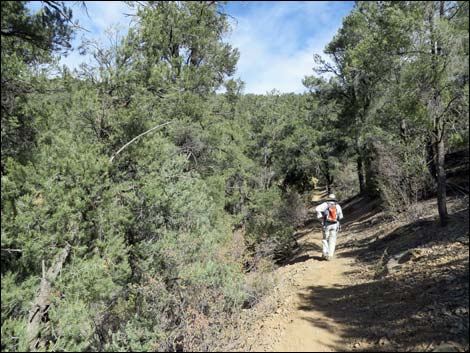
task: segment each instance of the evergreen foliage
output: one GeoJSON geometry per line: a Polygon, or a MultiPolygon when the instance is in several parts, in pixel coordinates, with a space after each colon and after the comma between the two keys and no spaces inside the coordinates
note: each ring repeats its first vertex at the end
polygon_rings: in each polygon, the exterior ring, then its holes
{"type": "Polygon", "coordinates": [[[326,101],[337,106],[339,124],[345,134],[335,134],[344,140],[356,157],[360,190],[382,198],[386,207],[397,211],[407,204],[437,191],[441,223],[445,224],[447,213],[445,205],[446,180],[444,166],[445,153],[468,148],[468,25],[468,3],[447,1],[403,2],[359,2],[343,21],[343,25],[325,50],[331,61],[316,57],[316,72],[333,74],[329,82],[322,82],[314,76],[308,77],[303,81],[313,94],[326,96],[326,101]]]}
{"type": "Polygon", "coordinates": [[[221,2],[138,2],[129,4],[137,7],[135,24],[122,38],[111,32],[109,45],[86,40],[80,50],[91,54],[95,62],[72,72],[55,64],[57,56],[67,50],[75,29],[70,8],[66,4],[46,0],[37,14],[30,14],[24,2],[2,1],[2,41],[1,274],[2,278],[1,323],[2,350],[99,351],[223,350],[226,336],[240,308],[255,304],[257,295],[268,290],[261,271],[287,258],[296,247],[295,230],[305,220],[308,195],[313,186],[324,186],[344,198],[362,190],[383,198],[385,207],[394,211],[431,193],[437,186],[438,153],[436,136],[440,134],[450,152],[468,146],[468,2],[358,2],[325,52],[332,57],[332,64],[317,57],[317,72],[331,72],[332,78],[305,77],[308,94],[282,94],[274,90],[265,95],[243,94],[243,82],[233,77],[239,53],[222,39],[231,28],[221,2]],[[39,334],[33,337],[28,327],[28,314],[44,278],[43,271],[55,265],[57,257],[67,245],[72,247],[48,295],[49,306],[39,334]],[[258,270],[260,283],[253,283],[245,274],[258,270]],[[118,150],[140,134],[167,122],[145,136],[118,150]],[[433,38],[441,45],[439,54],[428,47],[433,38]],[[61,73],[52,77],[52,69],[61,73]]]}

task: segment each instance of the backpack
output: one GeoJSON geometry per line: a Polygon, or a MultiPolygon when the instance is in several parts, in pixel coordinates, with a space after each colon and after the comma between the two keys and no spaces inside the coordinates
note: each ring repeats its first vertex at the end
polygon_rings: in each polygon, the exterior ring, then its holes
{"type": "Polygon", "coordinates": [[[328,207],[325,212],[325,220],[328,222],[337,222],[337,214],[336,203],[331,203],[333,204],[328,204],[328,207]]]}

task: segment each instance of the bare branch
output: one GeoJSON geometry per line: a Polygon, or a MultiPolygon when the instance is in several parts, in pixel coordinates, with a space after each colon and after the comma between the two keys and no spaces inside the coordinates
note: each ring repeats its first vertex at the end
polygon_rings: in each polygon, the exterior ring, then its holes
{"type": "MultiPolygon", "coordinates": [[[[72,18],[62,11],[62,10],[58,5],[56,1],[43,1],[43,2],[57,11],[65,20],[71,24],[71,26],[76,28],[81,29],[87,32],[91,32],[85,28],[77,24],[79,23],[74,23],[72,20],[72,18]]],[[[88,15],[88,11],[86,10],[87,15],[88,15]]]]}
{"type": "Polygon", "coordinates": [[[1,251],[9,253],[15,252],[19,252],[20,253],[24,251],[21,249],[13,249],[1,248],[1,251]]]}
{"type": "Polygon", "coordinates": [[[165,122],[165,123],[158,125],[152,128],[137,136],[127,143],[122,147],[115,153],[114,153],[112,157],[110,158],[109,163],[113,163],[112,162],[117,155],[124,149],[139,138],[146,134],[151,132],[152,131],[169,124],[172,122],[165,122]]]}

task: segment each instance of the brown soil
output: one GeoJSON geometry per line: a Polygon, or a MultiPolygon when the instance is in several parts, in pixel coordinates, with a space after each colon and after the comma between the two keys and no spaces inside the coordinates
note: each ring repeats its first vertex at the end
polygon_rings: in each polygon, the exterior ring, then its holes
{"type": "MultiPolygon", "coordinates": [[[[299,248],[295,255],[283,266],[276,270],[278,285],[263,301],[250,310],[255,311],[260,319],[252,325],[249,332],[236,350],[267,351],[468,351],[469,287],[468,198],[449,198],[448,205],[451,216],[451,223],[445,228],[438,227],[435,200],[420,203],[420,215],[411,220],[403,216],[391,220],[380,212],[373,201],[357,197],[341,204],[346,217],[342,231],[338,237],[338,244],[335,258],[329,262],[321,260],[321,232],[319,224],[311,223],[298,232],[299,248]],[[387,271],[387,265],[393,256],[410,250],[410,258],[387,271]]],[[[317,192],[317,198],[321,199],[324,195],[317,192]]]]}

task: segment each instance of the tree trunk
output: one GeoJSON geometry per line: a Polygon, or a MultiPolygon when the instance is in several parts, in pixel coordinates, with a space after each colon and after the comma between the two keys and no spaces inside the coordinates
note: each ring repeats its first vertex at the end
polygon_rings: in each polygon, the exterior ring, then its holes
{"type": "Polygon", "coordinates": [[[381,161],[383,154],[383,146],[374,139],[368,139],[363,152],[364,160],[365,183],[364,187],[366,194],[374,198],[381,197],[381,194],[379,190],[379,173],[381,166],[381,161]]]}
{"type": "Polygon", "coordinates": [[[357,169],[359,184],[359,190],[362,195],[365,191],[364,178],[363,168],[362,157],[359,155],[357,158],[357,169]]]}
{"type": "MultiPolygon", "coordinates": [[[[321,168],[321,171],[324,177],[325,177],[327,192],[329,195],[331,192],[331,187],[333,182],[333,178],[331,175],[328,160],[327,160],[325,161],[324,162],[324,168],[321,168]]],[[[323,158],[325,158],[324,156],[323,158]]]]}
{"type": "Polygon", "coordinates": [[[445,160],[445,149],[444,140],[441,132],[440,140],[437,143],[437,178],[438,186],[437,191],[438,213],[439,211],[440,222],[441,226],[446,226],[448,221],[448,214],[446,204],[446,183],[445,160]]]}
{"type": "Polygon", "coordinates": [[[437,169],[435,159],[435,157],[437,154],[435,143],[436,143],[434,138],[430,137],[429,136],[428,141],[426,144],[427,154],[427,163],[429,172],[432,177],[436,182],[437,184],[437,169]]]}
{"type": "MultiPolygon", "coordinates": [[[[437,87],[438,77],[438,67],[439,59],[442,54],[442,49],[435,33],[436,28],[434,24],[433,10],[430,17],[431,48],[431,61],[433,76],[433,92],[430,104],[430,112],[434,126],[432,135],[433,143],[435,165],[437,170],[437,196],[438,210],[441,226],[445,226],[448,221],[448,216],[446,204],[446,184],[445,161],[444,129],[445,117],[442,111],[442,99],[439,88],[437,87]]],[[[444,1],[439,1],[438,15],[441,19],[444,15],[444,1]]]]}

